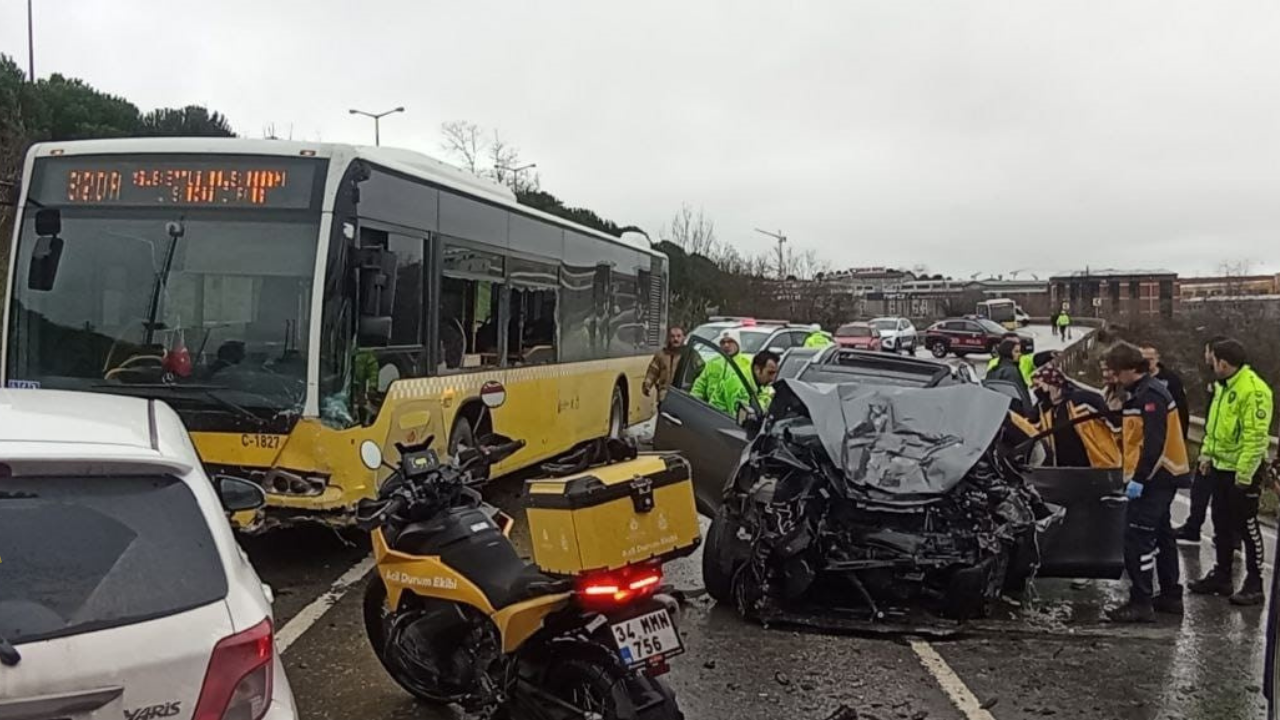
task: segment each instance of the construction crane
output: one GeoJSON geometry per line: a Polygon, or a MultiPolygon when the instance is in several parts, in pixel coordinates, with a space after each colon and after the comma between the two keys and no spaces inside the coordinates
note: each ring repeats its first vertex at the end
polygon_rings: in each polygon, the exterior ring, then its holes
{"type": "Polygon", "coordinates": [[[786,280],[785,274],[786,266],[785,260],[784,245],[787,241],[787,238],[780,229],[776,234],[771,232],[756,228],[757,232],[764,234],[773,238],[777,241],[778,245],[777,251],[778,253],[778,270],[779,280],[786,280]]]}

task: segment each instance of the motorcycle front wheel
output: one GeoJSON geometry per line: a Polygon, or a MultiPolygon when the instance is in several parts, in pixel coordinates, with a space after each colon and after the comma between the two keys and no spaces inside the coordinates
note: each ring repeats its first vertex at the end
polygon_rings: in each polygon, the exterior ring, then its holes
{"type": "Polygon", "coordinates": [[[674,694],[664,682],[635,674],[616,664],[600,662],[579,658],[558,661],[547,669],[541,689],[545,693],[578,710],[582,716],[602,720],[684,720],[684,716],[678,708],[674,694]]]}

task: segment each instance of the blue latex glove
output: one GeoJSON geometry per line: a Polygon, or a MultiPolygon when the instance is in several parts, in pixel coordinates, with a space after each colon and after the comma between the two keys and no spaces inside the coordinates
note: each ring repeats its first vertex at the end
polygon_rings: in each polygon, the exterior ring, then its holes
{"type": "Polygon", "coordinates": [[[1144,485],[1135,481],[1130,481],[1126,486],[1125,491],[1126,497],[1130,500],[1135,500],[1142,496],[1144,485]]]}

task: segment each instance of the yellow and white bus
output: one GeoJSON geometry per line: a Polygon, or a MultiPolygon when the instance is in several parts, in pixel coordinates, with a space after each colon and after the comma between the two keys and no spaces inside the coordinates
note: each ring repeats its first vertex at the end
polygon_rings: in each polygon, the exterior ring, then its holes
{"type": "Polygon", "coordinates": [[[49,388],[126,394],[163,400],[180,412],[209,471],[258,481],[270,502],[249,530],[307,521],[348,525],[356,502],[375,493],[377,477],[361,464],[359,449],[368,439],[384,446],[433,436],[446,453],[490,430],[527,440],[527,447],[493,472],[516,471],[652,416],[654,404],[639,391],[649,357],[663,340],[667,316],[667,261],[660,252],[519,205],[510,190],[414,152],[263,140],[189,138],[85,141],[35,145],[27,157],[9,274],[0,375],[9,388],[49,388]]]}

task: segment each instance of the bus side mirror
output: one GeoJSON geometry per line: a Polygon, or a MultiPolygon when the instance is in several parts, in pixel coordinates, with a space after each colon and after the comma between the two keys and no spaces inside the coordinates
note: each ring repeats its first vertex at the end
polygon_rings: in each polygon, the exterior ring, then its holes
{"type": "Polygon", "coordinates": [[[64,241],[56,235],[38,237],[32,252],[29,268],[27,284],[29,289],[37,291],[49,291],[53,289],[54,283],[63,249],[64,241]]]}
{"type": "Polygon", "coordinates": [[[361,345],[368,347],[386,346],[390,341],[396,286],[396,254],[384,248],[376,246],[358,249],[360,290],[358,332],[361,345]]]}

